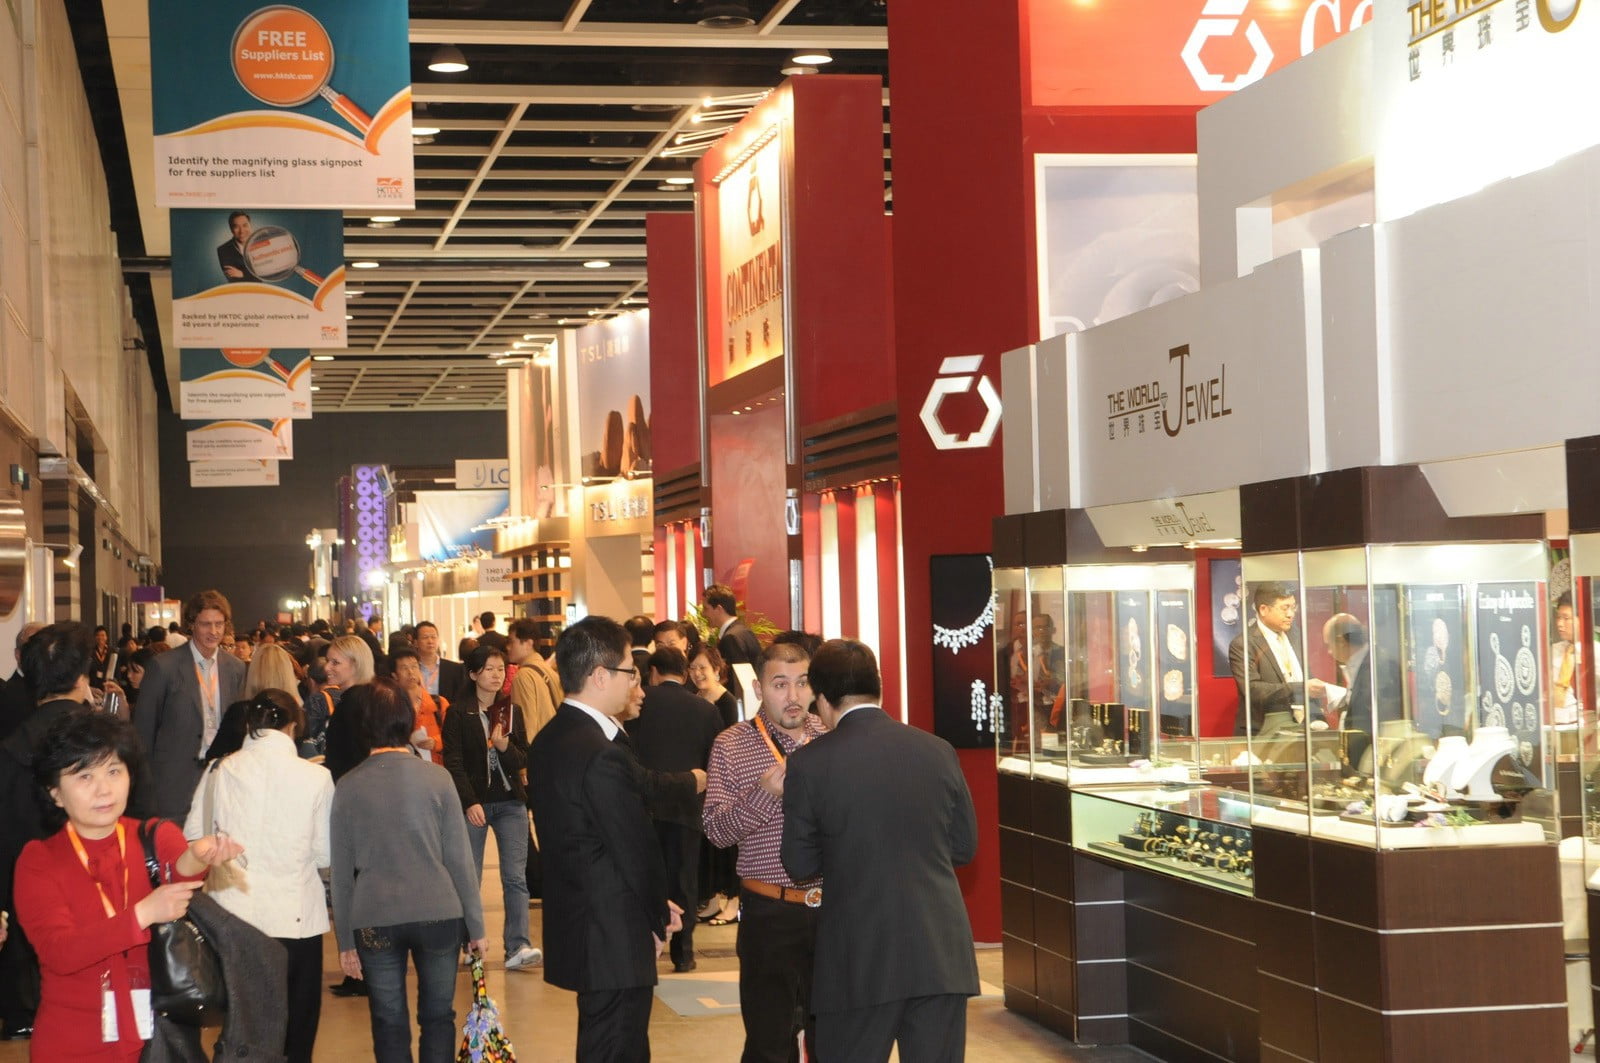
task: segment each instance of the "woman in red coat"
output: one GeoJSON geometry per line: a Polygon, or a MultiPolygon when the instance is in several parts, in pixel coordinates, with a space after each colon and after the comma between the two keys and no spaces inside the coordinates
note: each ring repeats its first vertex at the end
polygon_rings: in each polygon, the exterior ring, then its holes
{"type": "Polygon", "coordinates": [[[134,1063],[150,1033],[148,957],[149,926],[181,917],[209,868],[241,854],[241,846],[224,836],[208,836],[187,844],[177,825],[163,821],[156,836],[158,858],[173,880],[157,889],[151,887],[138,834],[139,821],[124,816],[133,775],[142,759],[137,734],[130,724],[114,716],[78,712],[57,721],[43,741],[35,758],[35,779],[52,801],[63,827],[47,839],[30,842],[16,866],[15,904],[18,918],[38,952],[42,974],[41,997],[29,1057],[59,1063],[134,1063]]]}

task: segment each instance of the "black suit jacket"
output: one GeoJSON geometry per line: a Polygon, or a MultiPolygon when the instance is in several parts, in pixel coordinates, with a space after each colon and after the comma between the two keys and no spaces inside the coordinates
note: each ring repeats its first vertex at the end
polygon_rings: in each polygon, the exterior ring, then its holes
{"type": "Polygon", "coordinates": [[[464,666],[461,662],[441,658],[438,663],[438,694],[453,704],[461,698],[464,688],[468,681],[464,666]]]}
{"type": "Polygon", "coordinates": [[[1239,694],[1235,734],[1259,734],[1266,714],[1270,712],[1289,713],[1300,685],[1288,683],[1271,648],[1261,633],[1257,621],[1250,620],[1246,633],[1234,638],[1229,649],[1229,661],[1239,694]],[[1246,659],[1246,642],[1248,642],[1248,663],[1246,659]]]}
{"type": "MultiPolygon", "coordinates": [[[[678,773],[707,767],[712,745],[721,728],[721,717],[716,706],[688,690],[684,683],[667,681],[650,688],[646,693],[639,718],[631,723],[628,730],[635,752],[641,764],[660,773],[678,773]]],[[[657,819],[701,830],[703,797],[682,808],[653,806],[653,814],[657,819]]]]}
{"type": "Polygon", "coordinates": [[[235,283],[240,283],[258,280],[247,264],[240,249],[234,240],[230,239],[217,247],[217,255],[220,268],[224,270],[223,277],[226,282],[235,283]],[[226,274],[225,269],[230,266],[241,271],[244,276],[237,278],[231,277],[226,274]]]}
{"type": "Polygon", "coordinates": [[[35,706],[34,698],[28,687],[23,673],[18,668],[0,687],[0,740],[14,732],[32,712],[35,706]]]}
{"type": "Polygon", "coordinates": [[[552,721],[539,731],[528,749],[529,794],[543,861],[545,980],[551,984],[580,992],[605,991],[656,985],[656,960],[652,934],[665,938],[667,885],[664,865],[656,835],[645,810],[637,761],[626,745],[608,740],[597,722],[573,704],[563,702],[552,721]]]}
{"type": "Polygon", "coordinates": [[[762,651],[760,642],[748,626],[741,620],[736,618],[717,639],[716,647],[725,662],[730,666],[736,663],[747,663],[753,666],[758,665],[762,651]]]}
{"type": "MultiPolygon", "coordinates": [[[[453,701],[442,722],[443,765],[451,775],[463,809],[489,801],[490,782],[488,763],[489,745],[484,725],[484,716],[475,700],[453,701]]],[[[524,714],[506,699],[510,709],[511,723],[508,745],[498,758],[512,792],[511,798],[524,803],[527,795],[520,779],[527,765],[528,742],[524,714]]]]}
{"type": "Polygon", "coordinates": [[[944,740],[889,718],[879,707],[861,707],[850,712],[834,730],[794,752],[787,761],[781,858],[795,882],[823,876],[823,893],[816,938],[812,1009],[818,1013],[836,1012],[922,996],[979,993],[972,933],[954,867],[971,861],[977,850],[977,825],[972,801],[953,748],[944,740]]]}
{"type": "MultiPolygon", "coordinates": [[[[201,773],[200,758],[205,713],[192,649],[186,644],[154,657],[148,665],[133,720],[147,753],[147,769],[135,804],[143,812],[184,822],[201,773]]],[[[227,707],[241,698],[247,666],[232,654],[219,651],[217,657],[219,701],[216,710],[219,723],[227,707]]]]}

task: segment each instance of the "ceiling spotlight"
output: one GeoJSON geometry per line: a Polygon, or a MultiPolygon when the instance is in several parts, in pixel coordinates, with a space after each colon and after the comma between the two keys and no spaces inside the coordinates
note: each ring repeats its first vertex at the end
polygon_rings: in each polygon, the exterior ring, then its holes
{"type": "Polygon", "coordinates": [[[440,128],[426,125],[413,124],[412,129],[412,135],[415,137],[433,137],[440,133],[440,128]]]}
{"type": "Polygon", "coordinates": [[[610,268],[612,262],[602,259],[591,259],[583,262],[583,267],[587,269],[605,269],[610,268]]]}
{"type": "Polygon", "coordinates": [[[438,73],[462,73],[470,68],[463,53],[457,46],[446,44],[436,49],[429,61],[428,70],[438,73]]]}
{"type": "Polygon", "coordinates": [[[369,217],[369,221],[375,223],[396,223],[401,220],[400,216],[394,215],[378,215],[369,217]]]}
{"type": "Polygon", "coordinates": [[[703,0],[700,6],[697,22],[702,27],[721,30],[746,28],[755,24],[755,20],[751,14],[749,4],[743,0],[703,0]]]}
{"type": "Polygon", "coordinates": [[[833,58],[827,48],[802,48],[790,57],[790,63],[795,65],[817,67],[833,62],[833,58]]]}
{"type": "Polygon", "coordinates": [[[665,178],[665,183],[669,185],[675,185],[692,186],[696,179],[691,175],[684,175],[665,178]]]}
{"type": "Polygon", "coordinates": [[[379,262],[371,260],[358,260],[351,263],[351,268],[358,269],[374,269],[379,267],[379,262]]]}
{"type": "Polygon", "coordinates": [[[328,362],[334,360],[336,356],[329,354],[320,354],[311,356],[313,361],[328,362]]]}

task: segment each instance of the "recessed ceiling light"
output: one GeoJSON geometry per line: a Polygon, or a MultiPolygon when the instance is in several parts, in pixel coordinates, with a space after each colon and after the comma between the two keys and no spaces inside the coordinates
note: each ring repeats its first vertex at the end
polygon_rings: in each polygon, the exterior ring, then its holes
{"type": "Polygon", "coordinates": [[[425,125],[413,124],[412,129],[412,133],[414,137],[431,137],[435,136],[441,132],[439,127],[425,125]]]}
{"type": "Polygon", "coordinates": [[[354,319],[353,315],[347,314],[345,316],[345,320],[349,321],[354,319]]]}
{"type": "Polygon", "coordinates": [[[351,267],[355,269],[374,269],[379,267],[379,262],[371,260],[358,260],[351,263],[351,267]]]}
{"type": "Polygon", "coordinates": [[[601,166],[612,166],[625,165],[631,161],[629,157],[623,156],[593,156],[588,159],[590,164],[601,166]]]}
{"type": "Polygon", "coordinates": [[[395,227],[396,222],[388,221],[381,221],[374,219],[368,222],[366,226],[368,228],[381,230],[395,227]]]}
{"type": "Polygon", "coordinates": [[[310,391],[315,392],[320,391],[322,387],[315,385],[311,385],[309,389],[310,391]]]}
{"type": "Polygon", "coordinates": [[[813,66],[799,65],[788,65],[781,68],[780,72],[784,77],[809,75],[818,73],[818,68],[813,66]]]}
{"type": "Polygon", "coordinates": [[[565,326],[568,324],[568,320],[565,318],[559,318],[557,324],[560,326],[565,326]]]}
{"type": "Polygon", "coordinates": [[[400,216],[394,215],[376,215],[369,218],[369,222],[384,223],[396,223],[401,220],[400,216]]]}
{"type": "Polygon", "coordinates": [[[462,51],[455,45],[445,44],[435,50],[428,64],[428,70],[438,73],[462,73],[470,68],[462,51]]]}
{"type": "Polygon", "coordinates": [[[749,27],[756,23],[751,14],[749,4],[743,0],[705,0],[700,6],[697,22],[702,27],[714,29],[736,29],[749,27]]]}
{"type": "Polygon", "coordinates": [[[315,361],[326,362],[334,360],[335,356],[330,354],[318,354],[312,356],[312,360],[315,361]]]}
{"type": "Polygon", "coordinates": [[[692,186],[695,182],[695,178],[691,175],[683,175],[665,178],[665,183],[671,185],[692,186]]]}
{"type": "Polygon", "coordinates": [[[798,50],[790,57],[790,62],[795,65],[816,67],[830,63],[834,60],[827,48],[807,48],[798,50]]]}
{"type": "Polygon", "coordinates": [[[469,386],[465,384],[457,384],[455,386],[456,390],[466,390],[469,386]]]}
{"type": "Polygon", "coordinates": [[[656,190],[662,192],[678,192],[683,190],[681,186],[663,182],[656,185],[656,190]]]}
{"type": "Polygon", "coordinates": [[[364,290],[347,288],[345,293],[347,297],[358,297],[365,294],[364,290]]]}
{"type": "Polygon", "coordinates": [[[603,259],[592,259],[583,262],[583,267],[589,269],[606,269],[611,267],[611,262],[603,259]]]}

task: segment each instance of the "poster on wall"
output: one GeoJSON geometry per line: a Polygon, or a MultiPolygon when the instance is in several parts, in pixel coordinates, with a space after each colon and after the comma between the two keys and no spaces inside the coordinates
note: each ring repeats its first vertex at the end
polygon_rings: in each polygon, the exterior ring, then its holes
{"type": "Polygon", "coordinates": [[[1115,597],[1115,617],[1116,665],[1118,700],[1128,708],[1147,709],[1151,706],[1150,674],[1152,658],[1158,650],[1150,639],[1149,622],[1150,596],[1148,592],[1118,591],[1115,597]]]}
{"type": "Polygon", "coordinates": [[[552,360],[550,364],[531,363],[510,373],[508,380],[520,427],[514,441],[520,458],[518,472],[521,482],[523,511],[534,518],[561,517],[568,515],[569,492],[565,486],[573,481],[568,452],[568,433],[558,428],[568,420],[564,392],[560,385],[560,363],[552,360]]]}
{"type": "Polygon", "coordinates": [[[414,205],[410,56],[407,0],[299,0],[294,4],[265,4],[255,0],[150,0],[150,50],[155,183],[158,206],[178,207],[243,205],[335,208],[408,208],[414,205]]]}
{"type": "Polygon", "coordinates": [[[301,364],[295,356],[310,352],[283,351],[266,348],[226,348],[180,350],[180,417],[189,420],[218,419],[274,419],[292,416],[292,371],[287,363],[301,364]]]}
{"type": "Polygon", "coordinates": [[[445,561],[474,549],[492,553],[496,544],[496,531],[488,522],[507,514],[509,506],[509,492],[505,490],[442,490],[415,492],[411,521],[418,525],[418,547],[421,559],[431,561],[445,561]]]}
{"type": "Polygon", "coordinates": [[[1515,755],[1522,765],[1539,775],[1543,694],[1543,675],[1539,664],[1540,626],[1537,583],[1529,582],[1479,583],[1476,589],[1476,637],[1479,691],[1478,726],[1507,728],[1516,745],[1515,755]]]}
{"type": "Polygon", "coordinates": [[[1158,699],[1161,732],[1165,734],[1189,735],[1195,733],[1192,652],[1193,641],[1190,600],[1188,593],[1176,591],[1157,591],[1156,596],[1156,638],[1159,650],[1155,689],[1158,699]]]}
{"type": "Polygon", "coordinates": [[[1041,335],[1047,337],[1087,329],[1199,290],[1198,196],[1194,155],[1147,156],[1039,155],[1035,156],[1041,335]]]}
{"type": "Polygon", "coordinates": [[[1254,614],[1244,597],[1240,558],[1218,558],[1209,561],[1209,572],[1211,627],[1211,676],[1215,678],[1229,678],[1232,674],[1228,650],[1233,640],[1245,631],[1254,614]]]}
{"type": "Polygon", "coordinates": [[[783,241],[784,165],[782,123],[776,119],[753,141],[755,146],[708,191],[708,213],[716,219],[710,237],[716,240],[718,276],[706,279],[707,340],[707,380],[713,386],[785,354],[784,307],[787,273],[783,241]]]}
{"type": "Polygon", "coordinates": [[[1408,633],[1408,671],[1412,678],[1412,718],[1418,729],[1436,737],[1442,734],[1465,734],[1469,708],[1467,704],[1465,587],[1458,585],[1416,585],[1405,589],[1408,633]]]}
{"type": "Polygon", "coordinates": [[[652,534],[653,503],[649,381],[649,311],[640,311],[586,326],[574,334],[581,474],[584,485],[584,525],[586,535],[652,534]]]}
{"type": "Polygon", "coordinates": [[[225,209],[171,211],[173,334],[180,348],[224,348],[231,347],[344,348],[346,343],[343,217],[338,211],[225,209]]]}
{"type": "Polygon", "coordinates": [[[185,422],[187,459],[191,461],[222,459],[242,459],[279,461],[293,459],[293,422],[287,418],[269,420],[252,419],[248,420],[233,419],[204,422],[185,422]]]}
{"type": "Polygon", "coordinates": [[[273,460],[203,460],[190,462],[190,488],[250,487],[275,487],[280,485],[280,462],[273,460]]]}
{"type": "Polygon", "coordinates": [[[930,558],[930,579],[933,655],[934,732],[958,748],[993,748],[999,723],[1000,700],[993,689],[995,677],[994,619],[996,602],[990,557],[982,554],[935,555],[930,558]]]}

